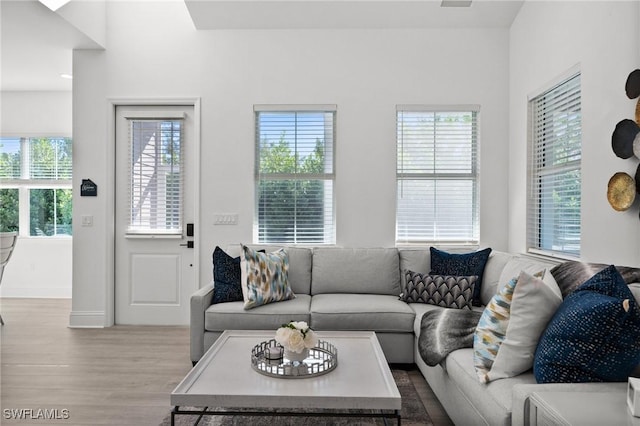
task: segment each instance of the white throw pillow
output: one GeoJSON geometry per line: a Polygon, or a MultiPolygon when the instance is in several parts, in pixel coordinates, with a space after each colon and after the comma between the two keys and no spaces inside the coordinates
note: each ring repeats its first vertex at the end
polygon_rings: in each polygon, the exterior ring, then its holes
{"type": "Polygon", "coordinates": [[[510,317],[506,333],[488,376],[489,380],[516,376],[532,368],[533,364],[535,351],[539,340],[547,325],[562,302],[562,298],[560,290],[552,275],[548,270],[544,270],[542,279],[534,277],[525,272],[521,272],[514,290],[510,310],[510,317]]]}

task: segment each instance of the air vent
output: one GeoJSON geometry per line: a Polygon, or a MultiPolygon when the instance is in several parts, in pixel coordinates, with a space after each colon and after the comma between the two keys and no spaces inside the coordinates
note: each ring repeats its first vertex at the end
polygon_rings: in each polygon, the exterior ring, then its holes
{"type": "Polygon", "coordinates": [[[441,5],[441,7],[470,7],[472,2],[472,0],[442,0],[441,5]]]}

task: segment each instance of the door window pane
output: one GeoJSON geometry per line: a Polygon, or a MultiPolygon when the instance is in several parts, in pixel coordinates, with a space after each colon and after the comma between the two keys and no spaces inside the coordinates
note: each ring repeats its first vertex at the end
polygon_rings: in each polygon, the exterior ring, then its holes
{"type": "Polygon", "coordinates": [[[130,161],[130,206],[128,233],[149,234],[182,234],[183,176],[182,161],[182,150],[183,124],[181,119],[172,120],[130,119],[129,123],[130,161]]]}

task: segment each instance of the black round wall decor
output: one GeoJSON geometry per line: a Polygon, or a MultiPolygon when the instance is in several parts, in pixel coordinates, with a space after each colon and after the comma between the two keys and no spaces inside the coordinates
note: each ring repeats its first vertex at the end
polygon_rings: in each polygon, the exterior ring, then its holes
{"type": "Polygon", "coordinates": [[[612,148],[617,157],[624,159],[628,159],[634,155],[633,148],[633,143],[636,136],[640,132],[640,128],[635,121],[628,119],[623,119],[616,126],[612,136],[612,148]]]}
{"type": "Polygon", "coordinates": [[[628,77],[626,82],[625,87],[626,94],[629,99],[634,99],[640,96],[640,69],[636,69],[630,73],[628,77]]]}

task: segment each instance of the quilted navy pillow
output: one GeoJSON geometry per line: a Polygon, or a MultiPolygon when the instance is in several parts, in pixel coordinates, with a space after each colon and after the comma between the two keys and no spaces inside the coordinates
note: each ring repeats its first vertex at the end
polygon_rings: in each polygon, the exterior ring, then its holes
{"type": "Polygon", "coordinates": [[[538,383],[614,382],[625,381],[640,361],[640,311],[633,296],[617,269],[612,265],[599,272],[569,295],[560,306],[544,332],[536,349],[534,365],[534,374],[538,383]]]}
{"type": "Polygon", "coordinates": [[[233,258],[221,249],[217,245],[213,253],[213,265],[214,289],[213,293],[212,304],[222,303],[243,300],[243,295],[241,285],[240,257],[233,258]]]}
{"type": "Polygon", "coordinates": [[[481,306],[481,286],[485,267],[492,249],[488,248],[480,251],[462,254],[454,254],[442,251],[431,246],[431,270],[430,275],[468,276],[476,276],[478,277],[473,290],[473,306],[481,306]]]}

